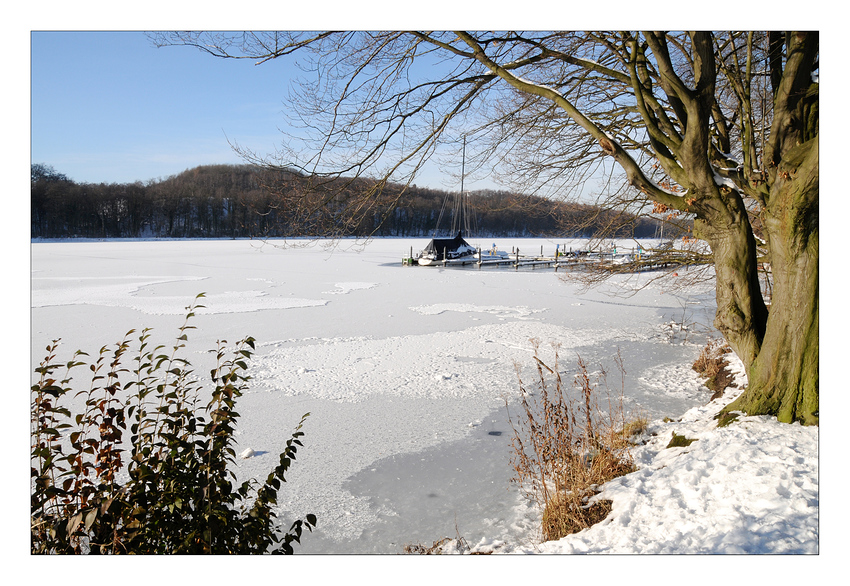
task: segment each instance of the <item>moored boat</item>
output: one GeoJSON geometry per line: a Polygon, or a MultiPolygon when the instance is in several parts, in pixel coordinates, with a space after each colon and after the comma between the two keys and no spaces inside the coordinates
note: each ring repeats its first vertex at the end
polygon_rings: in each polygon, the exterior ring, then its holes
{"type": "Polygon", "coordinates": [[[453,238],[433,238],[420,253],[417,261],[419,265],[424,266],[434,265],[446,261],[469,258],[469,260],[475,259],[477,251],[463,239],[462,231],[458,231],[457,236],[453,238]]]}

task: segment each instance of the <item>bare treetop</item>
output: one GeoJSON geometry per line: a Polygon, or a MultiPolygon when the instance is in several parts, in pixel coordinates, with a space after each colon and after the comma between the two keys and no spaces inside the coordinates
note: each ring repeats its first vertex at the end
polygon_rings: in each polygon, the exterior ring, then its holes
{"type": "Polygon", "coordinates": [[[267,158],[243,149],[246,160],[300,170],[326,191],[304,209],[333,209],[334,216],[349,223],[374,212],[372,206],[389,180],[410,185],[426,161],[435,157],[455,173],[463,136],[468,144],[467,168],[471,174],[489,175],[517,191],[563,198],[575,196],[589,179],[609,178],[599,189],[607,204],[694,218],[694,236],[710,244],[717,276],[717,326],[750,370],[752,390],[735,405],[792,419],[817,422],[817,280],[819,179],[819,38],[817,32],[501,31],[360,31],[356,32],[178,33],[155,35],[157,45],[191,45],[218,57],[268,61],[291,58],[303,71],[287,99],[296,131],[285,137],[279,152],[267,158]],[[759,284],[758,260],[769,262],[775,283],[769,316],[759,284]],[[370,178],[368,189],[350,189],[358,178],[370,178]],[[612,180],[616,169],[626,182],[612,180]]]}

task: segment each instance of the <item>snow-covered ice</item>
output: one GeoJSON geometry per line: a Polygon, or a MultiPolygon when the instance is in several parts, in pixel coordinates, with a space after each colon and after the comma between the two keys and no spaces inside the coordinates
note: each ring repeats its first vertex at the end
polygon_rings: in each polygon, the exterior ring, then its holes
{"type": "MultiPolygon", "coordinates": [[[[92,353],[105,344],[120,341],[128,330],[152,327],[156,343],[170,344],[194,295],[206,292],[193,321],[186,352],[199,373],[219,338],[235,342],[248,334],[257,340],[249,392],[240,400],[237,455],[238,478],[265,477],[303,414],[308,412],[303,446],[278,499],[285,520],[316,513],[319,529],[304,537],[300,553],[400,553],[405,545],[461,535],[478,551],[573,553],[790,553],[819,551],[818,429],[780,425],[766,418],[746,418],[719,430],[711,418],[720,408],[689,367],[711,332],[715,297],[710,286],[677,293],[655,283],[625,298],[600,289],[583,292],[550,269],[522,270],[401,266],[409,247],[421,248],[427,241],[390,239],[330,251],[322,246],[286,248],[250,241],[37,242],[31,246],[32,368],[42,359],[46,344],[62,337],[61,358],[80,348],[92,353]],[[645,412],[653,419],[646,444],[635,448],[640,471],[606,485],[603,496],[614,501],[613,513],[603,523],[557,542],[539,543],[539,511],[524,500],[510,480],[510,428],[505,405],[518,398],[517,368],[531,377],[533,340],[538,340],[542,359],[551,361],[557,343],[562,371],[570,372],[579,354],[592,369],[607,368],[612,389],[620,385],[613,358],[619,353],[625,362],[625,410],[645,412]],[[698,440],[686,448],[664,449],[673,431],[698,440]]],[[[501,241],[499,247],[554,251],[556,244],[581,248],[581,242],[534,240],[501,241]]]]}

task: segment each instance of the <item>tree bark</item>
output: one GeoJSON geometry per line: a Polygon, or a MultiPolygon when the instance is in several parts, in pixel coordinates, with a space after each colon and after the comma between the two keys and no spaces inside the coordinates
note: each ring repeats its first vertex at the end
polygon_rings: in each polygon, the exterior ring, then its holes
{"type": "Polygon", "coordinates": [[[716,281],[716,299],[717,307],[714,325],[724,336],[746,367],[754,362],[762,348],[768,314],[760,287],[757,270],[756,243],[749,225],[743,203],[739,197],[729,195],[729,206],[702,218],[695,219],[694,233],[708,242],[714,254],[716,281]]]}
{"type": "Polygon", "coordinates": [[[819,396],[819,241],[818,215],[819,142],[816,138],[801,146],[788,156],[778,170],[779,178],[772,188],[771,201],[765,212],[765,228],[770,234],[770,261],[774,281],[772,302],[761,349],[752,361],[745,360],[749,381],[748,388],[740,398],[727,407],[726,411],[739,410],[751,415],[766,414],[776,415],[783,422],[799,421],[805,424],[818,424],[819,396]]]}

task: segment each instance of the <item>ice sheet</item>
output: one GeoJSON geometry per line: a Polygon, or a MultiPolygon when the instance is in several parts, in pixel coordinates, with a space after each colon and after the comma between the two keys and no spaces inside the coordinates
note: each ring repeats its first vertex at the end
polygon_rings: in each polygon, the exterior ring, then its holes
{"type": "MultiPolygon", "coordinates": [[[[152,325],[158,342],[166,343],[183,320],[178,317],[199,291],[208,293],[194,320],[188,350],[198,372],[215,340],[251,335],[258,340],[250,391],[241,399],[237,454],[252,449],[252,457],[237,460],[239,478],[265,477],[301,415],[310,411],[303,448],[280,495],[281,512],[289,519],[313,512],[320,518],[317,533],[304,539],[304,552],[398,551],[406,543],[429,540],[428,533],[457,525],[468,541],[516,539],[529,525],[529,507],[510,492],[506,436],[488,436],[490,424],[505,432],[505,404],[517,399],[517,372],[530,374],[534,339],[544,360],[552,364],[557,345],[562,372],[569,375],[579,354],[594,368],[612,369],[614,355],[622,353],[626,371],[626,406],[657,416],[676,415],[705,402],[709,395],[687,366],[697,355],[709,328],[713,301],[710,289],[675,295],[654,284],[627,297],[614,297],[597,289],[584,292],[552,270],[405,268],[400,261],[411,245],[418,249],[425,241],[376,240],[364,248],[282,248],[245,241],[219,241],[35,243],[32,247],[32,299],[33,349],[40,349],[54,337],[62,337],[65,350],[98,348],[117,339],[103,337],[152,325]],[[482,481],[493,494],[505,492],[506,498],[479,498],[482,481]]],[[[500,248],[518,246],[524,250],[554,249],[555,241],[528,240],[500,243],[500,248]]]]}

